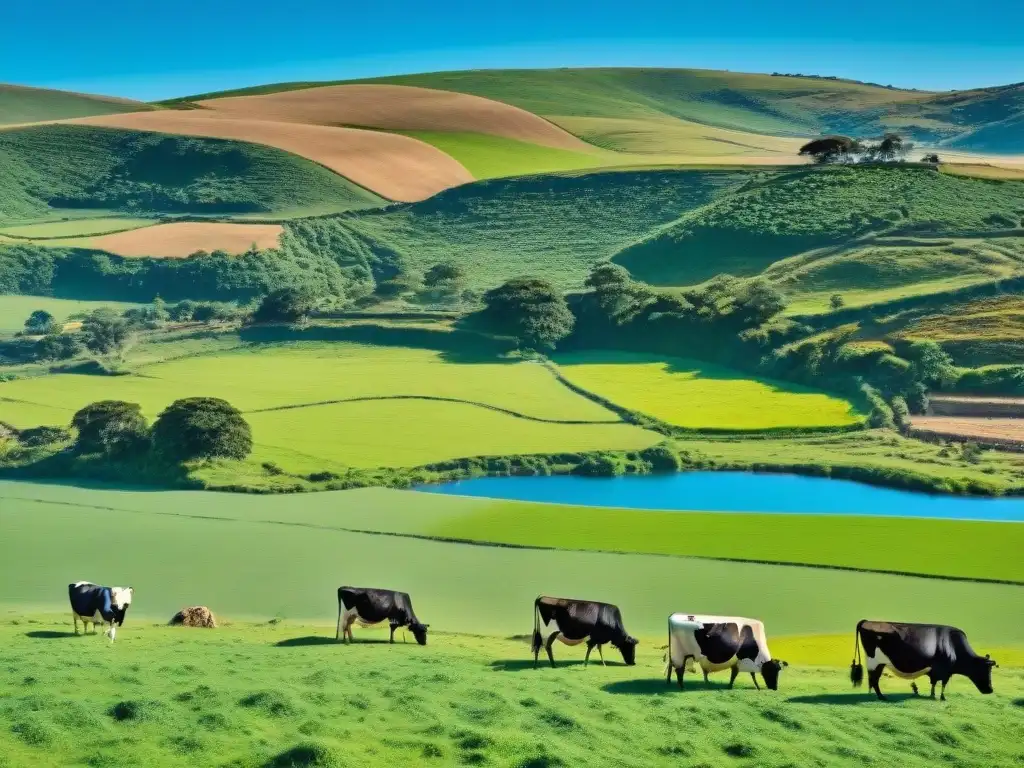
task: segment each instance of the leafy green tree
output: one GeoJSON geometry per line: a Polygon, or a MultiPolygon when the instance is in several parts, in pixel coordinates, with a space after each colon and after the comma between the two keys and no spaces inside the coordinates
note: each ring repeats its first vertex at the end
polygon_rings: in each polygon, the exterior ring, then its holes
{"type": "Polygon", "coordinates": [[[836,293],[831,295],[829,301],[829,305],[832,310],[838,310],[845,306],[845,301],[841,294],[836,293]]]}
{"type": "Polygon", "coordinates": [[[520,348],[537,350],[554,349],[556,343],[571,333],[574,323],[574,317],[563,295],[549,281],[532,277],[520,277],[508,281],[496,288],[487,291],[483,298],[485,306],[479,316],[484,325],[496,334],[514,338],[520,348]]]}
{"type": "Polygon", "coordinates": [[[251,428],[237,409],[223,399],[206,397],[194,397],[176,400],[159,415],[152,429],[154,446],[166,457],[179,462],[202,458],[221,458],[244,459],[252,450],[251,428]]]}
{"type": "Polygon", "coordinates": [[[315,298],[310,290],[300,287],[286,287],[271,292],[264,297],[256,311],[253,319],[258,322],[294,322],[310,315],[315,306],[315,298]]]}
{"type": "Polygon", "coordinates": [[[52,333],[58,330],[56,321],[53,315],[47,311],[42,309],[33,311],[24,324],[25,329],[27,333],[35,335],[52,333]]]}
{"type": "Polygon", "coordinates": [[[158,294],[153,301],[151,310],[152,318],[156,323],[165,323],[169,318],[169,314],[166,303],[158,294]]]}
{"type": "Polygon", "coordinates": [[[784,295],[770,282],[763,278],[756,278],[747,282],[739,291],[735,299],[735,307],[733,311],[746,327],[760,325],[783,311],[788,303],[784,295]]]}
{"type": "Polygon", "coordinates": [[[75,413],[71,425],[78,433],[76,447],[83,452],[96,452],[101,451],[108,454],[125,454],[142,450],[148,446],[149,436],[148,425],[138,404],[114,400],[96,402],[86,406],[75,413]]]}
{"type": "Polygon", "coordinates": [[[466,280],[466,272],[462,267],[452,261],[448,261],[434,265],[427,270],[423,278],[423,285],[430,290],[440,288],[452,291],[461,290],[466,280]]]}
{"type": "Polygon", "coordinates": [[[122,354],[132,338],[132,330],[128,321],[111,310],[106,308],[100,308],[89,315],[82,321],[81,334],[85,345],[91,352],[102,355],[109,355],[122,354]]]}
{"type": "Polygon", "coordinates": [[[921,159],[922,163],[937,165],[941,162],[938,154],[934,153],[929,153],[924,155],[921,159]]]}
{"type": "Polygon", "coordinates": [[[931,388],[945,389],[950,387],[958,378],[959,374],[950,356],[935,341],[917,341],[898,346],[897,350],[903,357],[911,362],[913,378],[931,388]]]}
{"type": "Polygon", "coordinates": [[[632,320],[655,301],[656,295],[642,283],[634,281],[628,271],[619,265],[609,262],[603,262],[594,266],[584,284],[593,290],[599,306],[604,314],[611,320],[621,324],[632,320]]]}
{"type": "Polygon", "coordinates": [[[82,344],[74,334],[54,333],[49,333],[38,341],[35,348],[36,356],[42,360],[63,360],[73,358],[82,351],[82,344]]]}

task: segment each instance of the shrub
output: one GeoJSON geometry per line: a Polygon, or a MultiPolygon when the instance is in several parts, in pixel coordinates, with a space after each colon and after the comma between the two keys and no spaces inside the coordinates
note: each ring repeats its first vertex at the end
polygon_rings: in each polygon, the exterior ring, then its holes
{"type": "Polygon", "coordinates": [[[620,475],[623,473],[622,467],[613,458],[603,455],[587,457],[573,469],[572,473],[578,475],[596,477],[612,477],[620,475]]]}
{"type": "Polygon", "coordinates": [[[653,471],[675,472],[679,470],[681,466],[681,462],[679,456],[669,447],[665,445],[655,445],[640,452],[639,457],[650,465],[653,471]]]}
{"type": "Polygon", "coordinates": [[[903,430],[907,429],[910,425],[910,412],[905,399],[901,396],[897,395],[890,400],[893,416],[893,420],[896,426],[903,430]]]}
{"type": "Polygon", "coordinates": [[[78,338],[72,334],[54,333],[49,333],[37,342],[35,348],[35,354],[41,360],[63,360],[73,358],[82,352],[82,345],[78,338]]]}
{"type": "Polygon", "coordinates": [[[135,451],[144,450],[148,447],[149,435],[148,425],[138,404],[114,400],[96,402],[86,406],[75,413],[71,425],[78,433],[76,445],[81,452],[103,452],[109,454],[123,454],[135,451]]]}
{"type": "Polygon", "coordinates": [[[81,331],[85,346],[91,351],[97,354],[104,355],[118,354],[124,351],[131,337],[132,332],[128,321],[108,309],[98,309],[83,320],[81,331]]]}
{"type": "Polygon", "coordinates": [[[173,460],[184,461],[201,458],[224,458],[243,459],[252,451],[252,440],[251,429],[238,410],[224,400],[218,398],[195,397],[176,400],[160,414],[153,427],[153,443],[161,453],[173,460]]]}
{"type": "Polygon", "coordinates": [[[23,430],[18,435],[18,439],[21,444],[27,447],[41,447],[70,441],[72,436],[70,431],[64,427],[46,426],[40,426],[23,430]]]}
{"type": "Polygon", "coordinates": [[[303,288],[288,287],[273,291],[264,297],[254,315],[253,319],[257,322],[293,322],[308,316],[314,308],[315,300],[311,291],[303,288]]]}
{"type": "Polygon", "coordinates": [[[481,322],[494,333],[514,338],[519,346],[526,349],[554,349],[555,345],[572,331],[575,320],[563,295],[547,281],[538,278],[524,277],[510,280],[484,294],[485,309],[479,314],[481,322]]]}
{"type": "Polygon", "coordinates": [[[24,324],[25,331],[30,334],[48,334],[60,330],[53,315],[47,311],[43,310],[34,310],[24,324]]]}

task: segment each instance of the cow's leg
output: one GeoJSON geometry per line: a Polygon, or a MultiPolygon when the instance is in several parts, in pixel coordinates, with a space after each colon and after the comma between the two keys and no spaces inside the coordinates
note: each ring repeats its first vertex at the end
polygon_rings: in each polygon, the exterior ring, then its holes
{"type": "Polygon", "coordinates": [[[390,635],[389,642],[393,644],[394,642],[394,634],[398,625],[391,623],[390,626],[390,635]]]}
{"type": "Polygon", "coordinates": [[[597,648],[599,653],[600,661],[601,659],[602,666],[606,666],[603,656],[602,644],[598,644],[597,648]]]}
{"type": "Polygon", "coordinates": [[[670,659],[666,666],[666,672],[667,670],[666,679],[666,686],[671,684],[672,673],[674,668],[670,659]]]}
{"type": "Polygon", "coordinates": [[[115,639],[116,631],[115,625],[113,621],[111,621],[109,626],[109,630],[105,633],[109,636],[111,643],[113,643],[115,639]]]}
{"type": "Polygon", "coordinates": [[[884,668],[885,664],[880,664],[873,670],[869,670],[869,688],[874,690],[878,699],[883,700],[887,700],[880,690],[879,684],[884,668]]]}
{"type": "Polygon", "coordinates": [[[78,625],[78,619],[77,614],[73,613],[74,632],[76,636],[79,634],[78,625]]]}
{"type": "Polygon", "coordinates": [[[685,690],[684,682],[685,660],[682,666],[676,668],[676,673],[678,685],[680,690],[685,690]]]}
{"type": "Polygon", "coordinates": [[[588,640],[586,646],[587,646],[585,655],[584,664],[585,668],[588,664],[589,658],[593,649],[596,644],[592,640],[588,640]]]}
{"type": "Polygon", "coordinates": [[[756,673],[752,672],[750,674],[756,689],[760,691],[760,688],[757,680],[756,673]]]}
{"type": "Polygon", "coordinates": [[[341,641],[343,629],[342,625],[343,621],[343,614],[339,606],[336,634],[336,641],[341,641]]]}
{"type": "Polygon", "coordinates": [[[912,682],[911,685],[912,691],[914,695],[915,696],[919,696],[919,690],[917,685],[916,682],[912,682]]]}
{"type": "Polygon", "coordinates": [[[949,678],[944,678],[941,682],[940,701],[946,701],[944,693],[949,678]]]}
{"type": "Polygon", "coordinates": [[[939,682],[937,678],[932,678],[930,682],[931,682],[931,686],[930,697],[933,701],[935,698],[935,688],[938,682],[939,682]]]}
{"type": "Polygon", "coordinates": [[[709,674],[707,669],[703,667],[702,666],[703,677],[705,685],[708,685],[710,681],[709,680],[709,674]]]}
{"type": "Polygon", "coordinates": [[[738,665],[733,665],[735,666],[731,667],[730,674],[729,688],[732,689],[735,681],[738,676],[739,672],[738,665]]]}
{"type": "Polygon", "coordinates": [[[545,644],[545,649],[552,667],[555,667],[552,647],[554,642],[560,633],[557,629],[556,631],[552,632],[545,644]]]}

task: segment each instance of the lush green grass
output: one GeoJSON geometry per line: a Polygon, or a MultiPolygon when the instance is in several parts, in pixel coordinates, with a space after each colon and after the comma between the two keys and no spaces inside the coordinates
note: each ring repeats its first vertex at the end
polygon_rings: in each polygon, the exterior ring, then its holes
{"type": "Polygon", "coordinates": [[[724,195],[711,203],[684,214],[677,222],[618,254],[615,259],[641,279],[655,284],[672,285],[696,283],[722,272],[743,276],[756,274],[778,260],[818,247],[848,243],[854,238],[872,233],[918,231],[942,235],[1011,229],[1019,225],[1024,196],[1024,183],[990,181],[952,176],[918,168],[843,168],[799,170],[775,175],[736,194],[724,195]]]}
{"type": "MultiPolygon", "coordinates": [[[[134,492],[1,483],[5,557],[0,563],[0,603],[35,610],[65,610],[67,582],[85,578],[101,583],[130,584],[136,589],[132,613],[165,620],[185,604],[204,604],[230,619],[278,617],[330,621],[336,617],[335,588],[342,583],[389,586],[410,591],[419,616],[436,630],[497,634],[525,633],[532,628],[531,603],[539,593],[606,599],[621,606],[629,631],[643,637],[662,637],[665,617],[675,609],[759,616],[774,635],[847,633],[865,615],[948,622],[967,628],[978,644],[1002,645],[1024,643],[1024,626],[1017,620],[1024,605],[1024,587],[936,580],[882,574],[634,554],[613,554],[478,546],[354,532],[358,530],[436,530],[490,508],[528,506],[379,489],[265,497],[187,492],[134,492]],[[113,530],[123,546],[107,547],[113,530]],[[687,585],[709,585],[716,588],[689,590],[687,585]]],[[[759,541],[772,552],[774,517],[756,537],[746,525],[734,528],[737,534],[759,541]]],[[[907,541],[865,538],[863,548],[889,549],[897,560],[907,541]]],[[[982,556],[960,552],[962,561],[979,565],[982,556]]],[[[637,521],[651,513],[634,511],[637,521]]]]}
{"type": "Polygon", "coordinates": [[[84,94],[55,90],[5,85],[0,85],[0,125],[6,125],[47,120],[62,119],[147,110],[153,108],[145,103],[125,101],[84,94]]]}
{"type": "Polygon", "coordinates": [[[558,355],[556,360],[563,374],[572,383],[624,407],[641,412],[673,425],[699,429],[727,429],[750,430],[784,427],[809,427],[838,426],[856,423],[862,419],[848,402],[804,387],[780,382],[757,379],[725,367],[692,360],[623,352],[601,351],[558,355]]]}
{"type": "Polygon", "coordinates": [[[79,218],[28,225],[0,227],[0,234],[17,238],[42,239],[92,235],[131,230],[157,223],[154,219],[104,217],[91,219],[79,218]]]}
{"type": "Polygon", "coordinates": [[[1024,273],[1024,251],[1019,238],[981,239],[960,238],[940,240],[914,239],[911,244],[891,244],[887,241],[844,249],[823,249],[772,264],[764,273],[790,298],[788,314],[808,314],[830,311],[829,298],[836,293],[842,296],[845,306],[853,307],[950,290],[1024,273]]]}
{"type": "Polygon", "coordinates": [[[293,471],[334,468],[337,463],[359,467],[412,466],[464,456],[644,448],[658,441],[658,435],[619,422],[615,415],[563,386],[539,364],[494,359],[465,363],[450,362],[434,350],[338,343],[262,347],[226,354],[198,355],[140,367],[135,375],[111,377],[77,374],[61,374],[0,384],[0,419],[21,428],[38,424],[67,424],[76,410],[96,400],[116,398],[139,403],[150,420],[174,399],[199,395],[224,397],[244,412],[254,431],[256,461],[274,461],[293,471]],[[544,423],[538,420],[600,422],[595,424],[544,423]],[[385,399],[412,396],[426,399],[385,399]]]}
{"type": "Polygon", "coordinates": [[[111,307],[118,310],[122,310],[138,305],[129,303],[86,301],[22,295],[0,295],[0,335],[22,330],[25,321],[33,311],[40,309],[48,311],[59,321],[64,321],[72,314],[91,311],[101,307],[111,307]]]}
{"type": "MultiPolygon", "coordinates": [[[[659,651],[641,645],[636,668],[619,665],[532,670],[523,641],[436,634],[427,647],[365,643],[334,646],[330,628],[306,625],[236,625],[211,631],[149,626],[130,620],[112,650],[103,638],[63,637],[70,626],[50,615],[6,620],[0,627],[4,652],[1,746],[3,765],[57,766],[80,762],[91,765],[146,766],[232,765],[245,768],[484,764],[515,768],[567,765],[649,766],[684,760],[707,766],[807,764],[857,766],[898,752],[903,765],[1010,766],[1020,757],[1020,707],[1024,678],[1019,670],[1000,668],[995,675],[996,694],[983,698],[962,678],[954,679],[947,704],[903,698],[905,683],[885,681],[898,703],[874,703],[868,694],[851,691],[843,669],[793,665],[783,674],[780,692],[756,691],[745,678],[731,691],[722,690],[721,674],[709,688],[693,682],[685,694],[664,685],[659,651]]],[[[773,638],[773,652],[782,658],[792,645],[773,638]]],[[[561,649],[560,658],[578,661],[578,649],[561,649]]],[[[357,629],[357,637],[380,633],[357,629]]]]}
{"type": "Polygon", "coordinates": [[[296,252],[364,255],[370,261],[393,262],[399,258],[420,271],[451,258],[466,268],[468,283],[474,289],[487,289],[511,277],[527,274],[539,275],[567,288],[580,286],[590,267],[654,228],[677,218],[682,212],[707,203],[714,195],[746,181],[746,172],[663,170],[659,171],[615,171],[556,175],[475,183],[447,191],[420,203],[392,207],[385,211],[357,212],[327,219],[288,224],[288,230],[295,236],[284,243],[296,252]]]}
{"type": "Polygon", "coordinates": [[[0,132],[0,162],[8,172],[0,180],[0,223],[50,219],[50,207],[92,208],[130,212],[233,213],[270,213],[307,206],[342,205],[349,209],[379,205],[380,198],[314,163],[274,148],[224,140],[177,137],[85,126],[49,125],[0,132]]]}

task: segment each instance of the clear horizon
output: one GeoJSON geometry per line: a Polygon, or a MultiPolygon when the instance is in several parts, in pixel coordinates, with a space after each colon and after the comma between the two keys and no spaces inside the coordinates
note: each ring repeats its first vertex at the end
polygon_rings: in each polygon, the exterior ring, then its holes
{"type": "Polygon", "coordinates": [[[1010,0],[984,0],[968,18],[953,2],[913,0],[887,10],[878,24],[860,12],[858,18],[822,25],[820,5],[806,0],[792,0],[769,7],[757,0],[732,0],[710,7],[683,7],[668,0],[637,0],[624,15],[622,3],[594,0],[584,8],[522,0],[513,7],[471,5],[458,0],[439,0],[428,11],[410,0],[395,0],[386,8],[340,7],[325,0],[308,0],[290,9],[255,1],[227,0],[213,4],[182,0],[172,7],[147,6],[116,0],[89,9],[67,0],[46,4],[21,4],[5,11],[5,44],[0,50],[0,82],[85,92],[150,101],[283,81],[356,79],[397,74],[473,69],[611,67],[687,68],[829,76],[941,92],[1024,82],[1024,4],[1010,0]]]}

